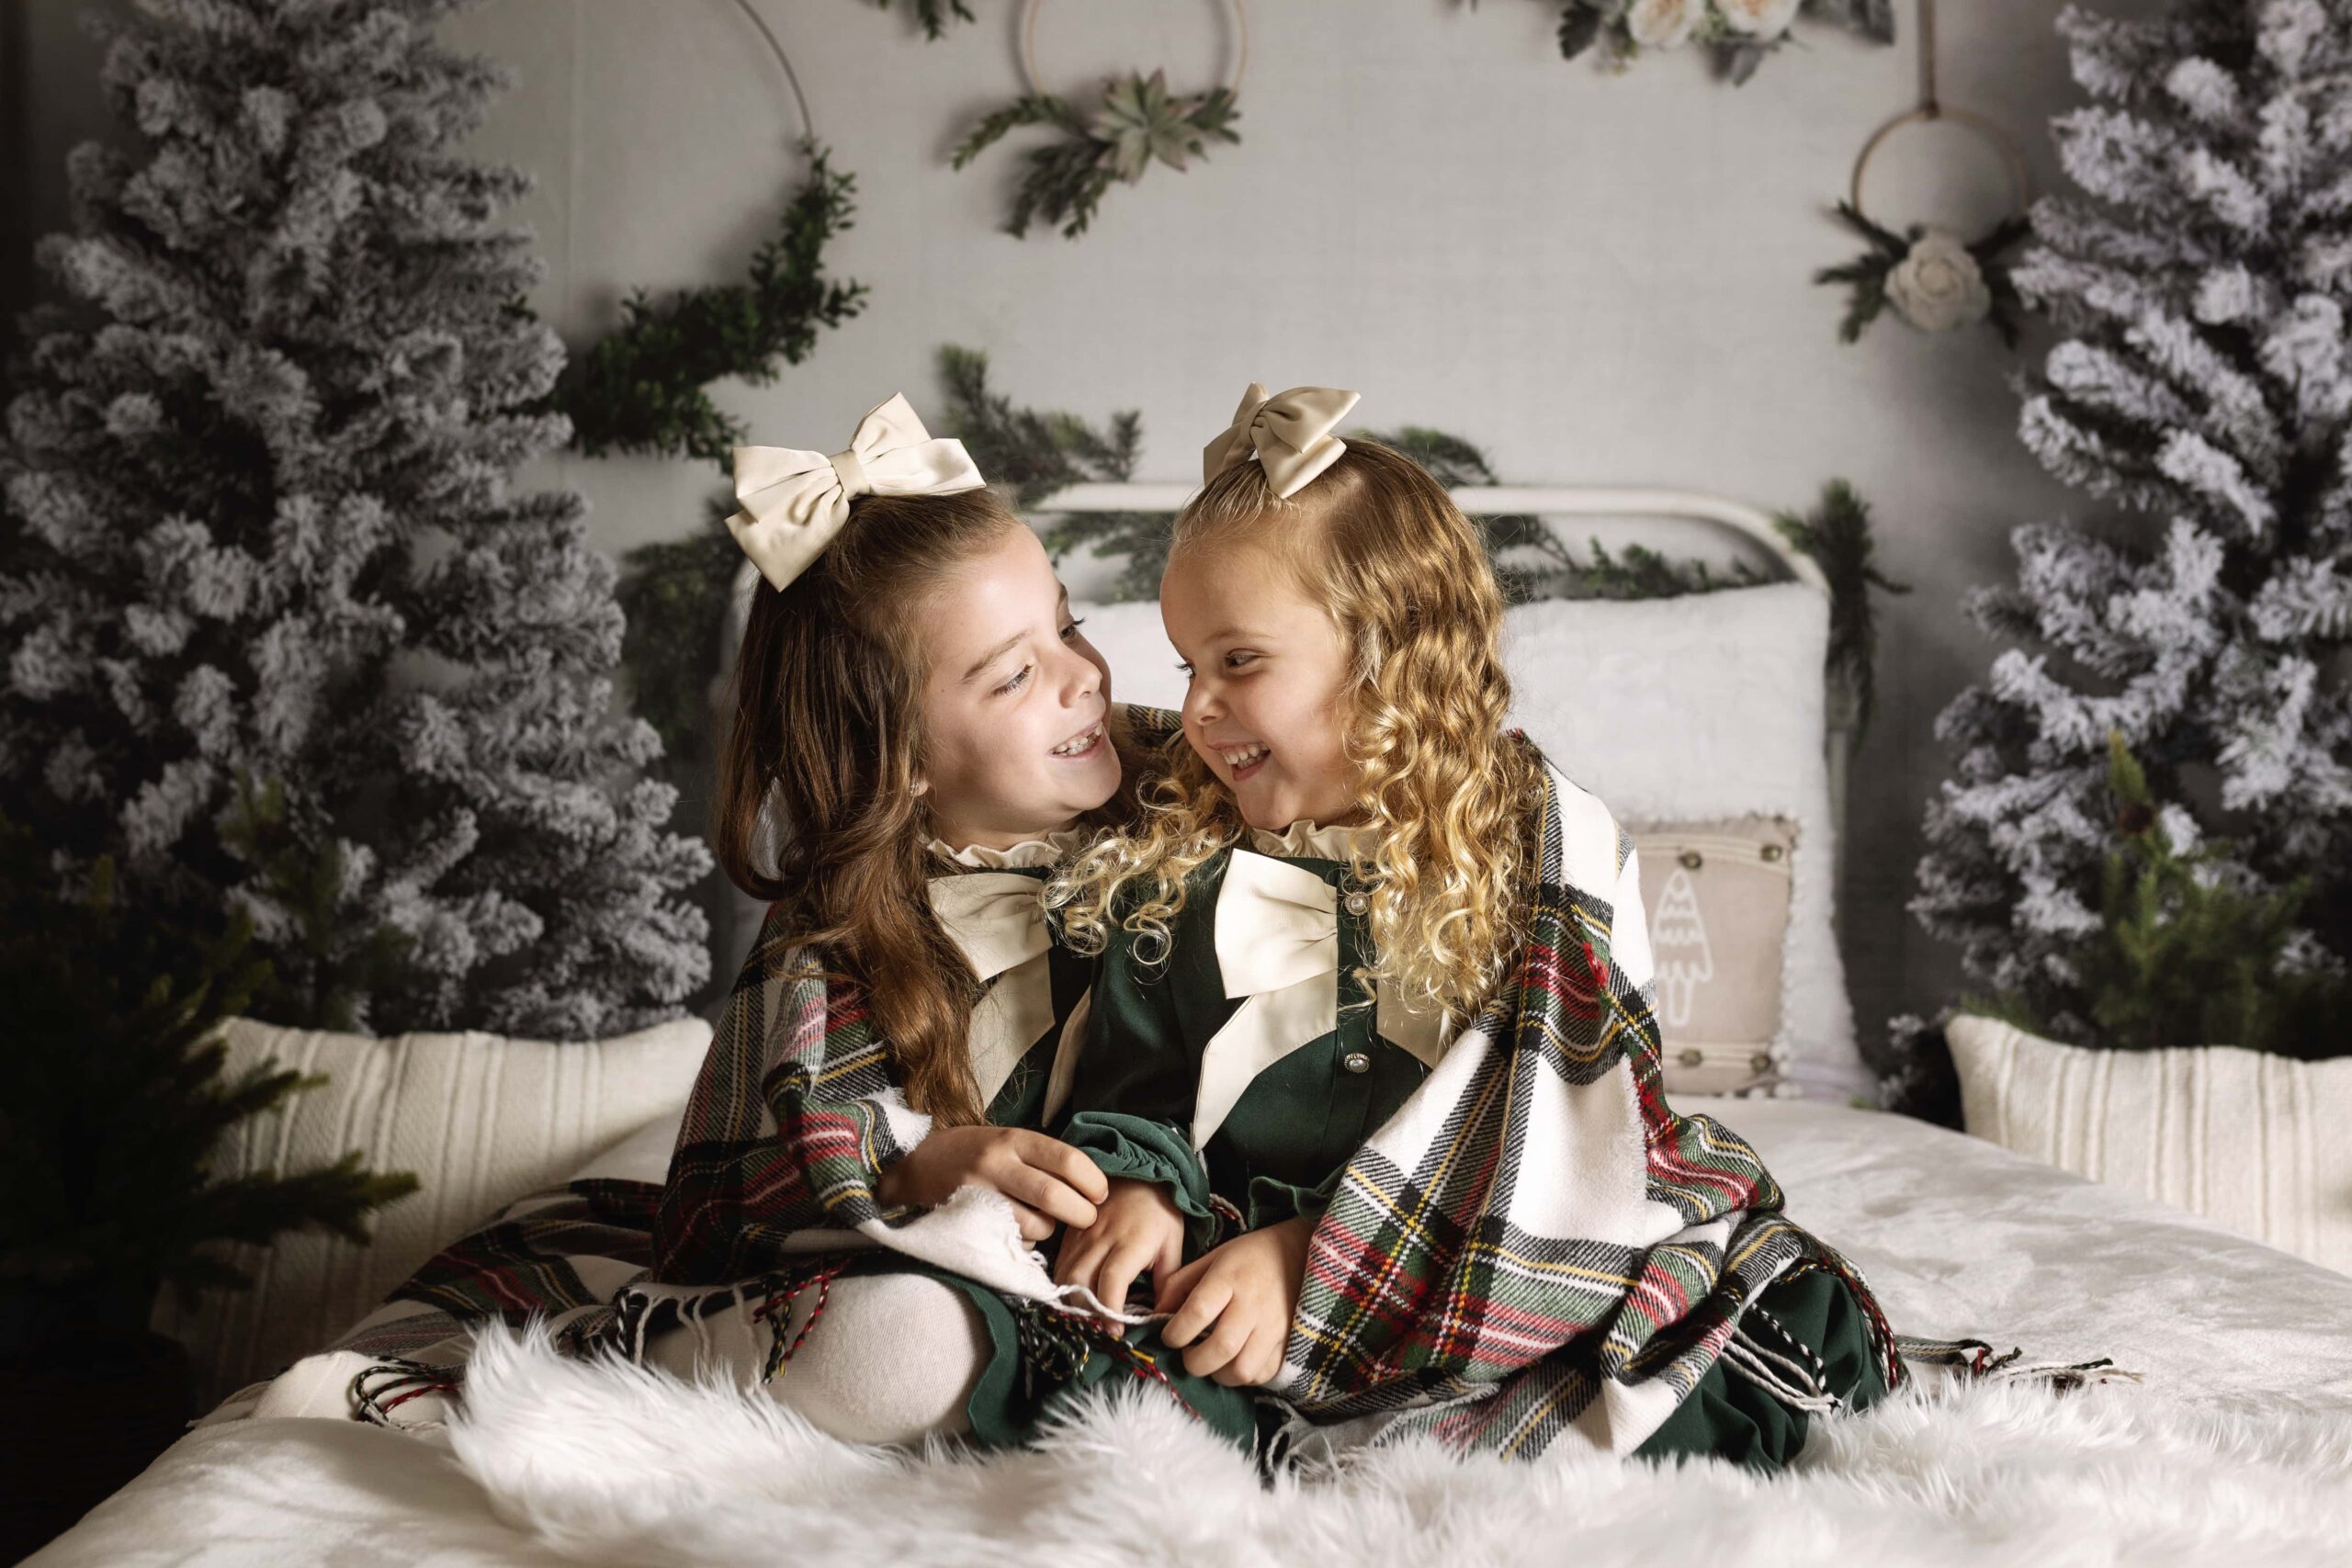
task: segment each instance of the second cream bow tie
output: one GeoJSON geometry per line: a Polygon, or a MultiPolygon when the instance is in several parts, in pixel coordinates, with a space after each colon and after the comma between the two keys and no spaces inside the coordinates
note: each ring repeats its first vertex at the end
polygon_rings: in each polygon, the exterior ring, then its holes
{"type": "Polygon", "coordinates": [[[1360,400],[1357,392],[1329,388],[1297,387],[1271,397],[1262,384],[1251,382],[1229,427],[1208,443],[1204,452],[1204,482],[1255,454],[1275,495],[1287,499],[1330,467],[1346,451],[1346,445],[1330,433],[1360,400]]]}
{"type": "MultiPolygon", "coordinates": [[[[1336,889],[1314,872],[1279,859],[1237,849],[1231,854],[1215,912],[1215,939],[1225,995],[1247,999],[1208,1043],[1201,1060],[1192,1134],[1193,1147],[1203,1148],[1257,1076],[1296,1050],[1334,1032],[1338,1026],[1339,944],[1336,889]]],[[[1442,1016],[1409,1012],[1394,1002],[1385,981],[1375,984],[1375,1032],[1432,1067],[1442,1055],[1450,1032],[1442,1016]]]]}
{"type": "Polygon", "coordinates": [[[901,393],[894,396],[861,419],[847,450],[835,454],[768,446],[733,447],[734,485],[741,510],[726,520],[731,534],[771,584],[781,590],[807,569],[848,520],[851,500],[866,493],[902,495],[956,492],[981,488],[985,482],[959,440],[932,438],[901,393]]]}
{"type": "Polygon", "coordinates": [[[970,872],[931,879],[932,905],[945,930],[983,983],[995,981],[972,1013],[968,1037],[972,1067],[983,1111],[994,1100],[1025,1054],[1055,1022],[1047,927],[1041,880],[1008,872],[970,872]]]}

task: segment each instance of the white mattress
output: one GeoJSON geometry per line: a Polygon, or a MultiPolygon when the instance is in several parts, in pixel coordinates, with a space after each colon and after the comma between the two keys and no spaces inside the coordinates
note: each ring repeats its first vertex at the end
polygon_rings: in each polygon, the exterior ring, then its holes
{"type": "MultiPolygon", "coordinates": [[[[1846,1251],[1869,1277],[1899,1331],[2020,1344],[2034,1359],[2080,1360],[2105,1354],[2154,1384],[2234,1400],[2249,1394],[2352,1408],[2352,1280],[2229,1234],[2204,1220],[2018,1157],[1987,1143],[1903,1118],[1801,1101],[1690,1101],[1751,1138],[1788,1191],[1792,1214],[1846,1251]]],[[[42,1568],[229,1563],[531,1564],[559,1562],[493,1516],[484,1491],[457,1470],[439,1443],[341,1421],[249,1418],[196,1429],[31,1562],[42,1568]]],[[[667,1138],[651,1133],[618,1161],[631,1167],[667,1155],[667,1138]]],[[[599,1174],[644,1176],[607,1157],[599,1174]]]]}

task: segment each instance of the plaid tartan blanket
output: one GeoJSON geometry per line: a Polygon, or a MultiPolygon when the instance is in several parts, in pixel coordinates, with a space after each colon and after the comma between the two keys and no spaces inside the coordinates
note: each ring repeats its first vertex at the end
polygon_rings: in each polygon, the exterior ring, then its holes
{"type": "MultiPolygon", "coordinates": [[[[384,1426],[435,1425],[393,1413],[427,1394],[455,1394],[478,1327],[493,1321],[516,1328],[536,1321],[548,1325],[560,1348],[578,1354],[609,1338],[616,1318],[615,1301],[650,1271],[654,1216],[662,1188],[650,1182],[610,1179],[577,1180],[527,1196],[435,1255],[361,1322],[305,1362],[347,1355],[357,1368],[351,1383],[355,1418],[384,1426]]],[[[270,1384],[267,1380],[243,1389],[222,1403],[220,1412],[233,1415],[258,1400],[270,1384]]]]}
{"type": "Polygon", "coordinates": [[[1512,1455],[1537,1454],[1571,1431],[1600,1449],[1628,1452],[1652,1433],[1720,1357],[1753,1359],[1736,1344],[1744,1305],[1792,1266],[1832,1269],[1863,1305],[1891,1388],[1905,1378],[1893,1337],[1862,1278],[1831,1247],[1783,1216],[1783,1194],[1748,1143],[1709,1116],[1678,1114],[1664,1098],[1650,953],[1632,841],[1600,801],[1548,767],[1530,922],[1514,976],[1475,1016],[1413,1097],[1351,1161],[1309,1243],[1307,1269],[1281,1375],[1269,1390],[1295,1407],[1293,1438],[1337,1446],[1418,1430],[1512,1455]]]}

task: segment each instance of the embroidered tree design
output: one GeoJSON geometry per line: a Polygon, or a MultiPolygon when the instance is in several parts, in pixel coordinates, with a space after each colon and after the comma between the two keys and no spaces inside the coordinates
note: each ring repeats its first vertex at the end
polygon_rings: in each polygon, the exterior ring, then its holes
{"type": "Polygon", "coordinates": [[[1666,880],[1650,920],[1655,979],[1664,1004],[1664,1024],[1679,1029],[1689,1024],[1698,987],[1713,977],[1713,957],[1695,887],[1688,869],[1678,864],[1666,880]]]}

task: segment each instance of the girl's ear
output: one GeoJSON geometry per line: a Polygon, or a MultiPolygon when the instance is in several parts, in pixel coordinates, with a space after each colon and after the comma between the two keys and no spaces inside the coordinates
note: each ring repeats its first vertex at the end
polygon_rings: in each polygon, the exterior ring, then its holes
{"type": "Polygon", "coordinates": [[[918,778],[910,786],[909,792],[910,795],[920,797],[928,792],[928,780],[918,778]]]}

